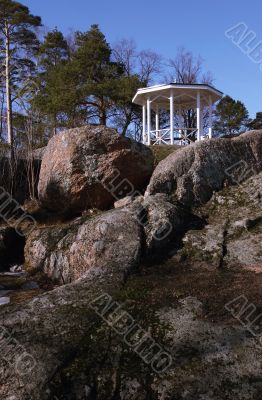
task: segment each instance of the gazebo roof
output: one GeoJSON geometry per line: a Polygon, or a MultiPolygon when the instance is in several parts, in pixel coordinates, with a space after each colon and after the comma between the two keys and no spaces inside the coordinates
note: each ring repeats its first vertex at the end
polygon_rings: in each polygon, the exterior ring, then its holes
{"type": "Polygon", "coordinates": [[[133,99],[133,103],[141,106],[145,103],[149,96],[150,97],[153,110],[157,106],[163,109],[168,109],[170,102],[169,98],[171,89],[173,90],[174,100],[175,104],[175,108],[179,108],[186,109],[195,108],[197,92],[200,92],[201,99],[201,103],[204,107],[209,105],[209,99],[211,98],[212,104],[219,100],[223,97],[223,93],[215,88],[207,84],[189,84],[172,83],[168,84],[163,84],[139,89],[133,99]]]}

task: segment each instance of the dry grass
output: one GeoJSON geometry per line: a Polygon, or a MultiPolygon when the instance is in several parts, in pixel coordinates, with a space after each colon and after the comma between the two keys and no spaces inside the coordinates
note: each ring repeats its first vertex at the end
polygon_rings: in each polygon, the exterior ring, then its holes
{"type": "Polygon", "coordinates": [[[158,164],[158,163],[164,159],[172,153],[179,150],[184,147],[182,147],[177,145],[158,145],[154,146],[150,146],[150,148],[152,151],[154,155],[155,161],[155,168],[158,164]]]}

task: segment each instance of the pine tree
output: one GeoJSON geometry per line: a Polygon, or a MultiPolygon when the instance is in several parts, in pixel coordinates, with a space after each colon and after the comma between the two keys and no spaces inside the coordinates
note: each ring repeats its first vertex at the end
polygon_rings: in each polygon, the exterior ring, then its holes
{"type": "Polygon", "coordinates": [[[30,13],[28,8],[17,1],[9,0],[0,0],[0,41],[2,42],[4,50],[5,76],[5,85],[6,91],[5,95],[7,114],[7,124],[8,142],[11,146],[11,159],[13,156],[13,147],[14,143],[13,126],[13,91],[18,82],[19,77],[23,78],[26,70],[30,71],[33,66],[32,62],[28,56],[33,53],[38,45],[38,41],[35,32],[35,28],[41,25],[41,21],[40,17],[34,16],[30,13]]]}
{"type": "Polygon", "coordinates": [[[69,54],[69,49],[68,44],[62,33],[55,28],[55,29],[47,34],[44,39],[44,42],[40,45],[38,53],[39,58],[39,62],[42,67],[45,71],[52,67],[56,67],[59,64],[64,60],[68,60],[69,54]]]}
{"type": "Polygon", "coordinates": [[[60,128],[69,128],[78,126],[86,121],[86,114],[82,105],[82,100],[80,96],[79,77],[78,71],[75,67],[75,64],[71,62],[70,55],[70,49],[67,42],[62,33],[55,29],[47,34],[39,49],[38,56],[39,74],[37,78],[37,86],[39,89],[32,99],[31,106],[41,114],[46,123],[47,137],[57,133],[60,128]]]}
{"type": "Polygon", "coordinates": [[[248,112],[245,106],[242,102],[234,100],[230,96],[226,96],[217,104],[216,115],[216,121],[214,127],[218,134],[227,134],[231,135],[240,133],[242,131],[247,127],[248,123],[248,112]]]}
{"type": "Polygon", "coordinates": [[[77,49],[73,56],[74,67],[78,74],[79,78],[79,85],[80,91],[79,93],[82,98],[82,102],[90,111],[94,118],[98,118],[99,124],[106,125],[109,114],[113,106],[119,95],[119,80],[123,74],[123,66],[111,60],[111,49],[104,36],[97,25],[92,25],[90,31],[83,33],[78,32],[76,35],[76,43],[77,49]]]}
{"type": "Polygon", "coordinates": [[[262,112],[258,112],[256,115],[256,118],[251,121],[248,126],[251,129],[260,129],[261,131],[262,127],[262,112]]]}

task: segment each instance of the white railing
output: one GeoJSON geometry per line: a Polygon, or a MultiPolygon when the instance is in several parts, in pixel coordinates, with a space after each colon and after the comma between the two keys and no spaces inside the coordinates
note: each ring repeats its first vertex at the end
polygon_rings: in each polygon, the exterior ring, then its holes
{"type": "MultiPolygon", "coordinates": [[[[183,146],[196,142],[197,131],[198,132],[196,128],[175,128],[173,134],[173,140],[171,140],[171,132],[169,127],[164,129],[154,130],[150,131],[150,140],[148,140],[148,133],[145,133],[144,140],[144,144],[159,145],[164,144],[169,145],[173,142],[175,144],[183,146]]],[[[201,140],[205,138],[202,135],[201,140]]]]}
{"type": "Polygon", "coordinates": [[[178,129],[179,134],[179,138],[178,140],[180,145],[187,145],[195,142],[198,130],[195,128],[181,128],[183,129],[178,129]]]}
{"type": "Polygon", "coordinates": [[[152,131],[150,133],[150,141],[153,145],[166,144],[170,144],[170,128],[166,128],[168,129],[163,129],[152,131]]]}

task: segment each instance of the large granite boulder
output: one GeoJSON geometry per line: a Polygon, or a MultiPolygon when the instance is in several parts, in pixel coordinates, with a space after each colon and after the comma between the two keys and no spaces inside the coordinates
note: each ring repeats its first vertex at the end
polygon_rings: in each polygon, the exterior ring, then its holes
{"type": "Polygon", "coordinates": [[[115,201],[145,189],[153,172],[153,156],[151,150],[147,147],[130,139],[119,136],[115,130],[100,126],[85,126],[60,133],[51,139],[44,153],[43,158],[38,189],[40,201],[44,207],[52,211],[77,213],[89,208],[108,209],[112,207],[115,201]]]}
{"type": "Polygon", "coordinates": [[[49,278],[62,284],[71,282],[84,277],[90,268],[103,268],[107,270],[115,264],[122,264],[124,268],[130,269],[139,263],[141,258],[150,259],[156,257],[162,257],[162,253],[181,238],[190,214],[179,206],[171,204],[166,195],[149,196],[143,203],[141,199],[133,200],[133,203],[125,207],[112,210],[93,217],[82,217],[67,223],[34,229],[27,239],[25,249],[25,265],[27,270],[33,272],[40,271],[45,273],[49,278]]]}
{"type": "Polygon", "coordinates": [[[173,196],[186,205],[200,205],[206,203],[211,197],[214,191],[220,190],[226,185],[240,183],[249,177],[262,170],[262,131],[251,131],[233,139],[216,139],[200,142],[175,152],[159,163],[153,174],[146,192],[146,196],[158,193],[166,193],[173,196]]]}
{"type": "Polygon", "coordinates": [[[26,267],[28,271],[42,271],[53,280],[63,284],[75,281],[80,278],[84,277],[89,270],[95,268],[98,274],[100,269],[105,269],[108,274],[110,270],[116,268],[126,271],[130,270],[138,264],[141,251],[141,241],[142,229],[137,220],[133,217],[131,213],[125,210],[113,210],[93,218],[80,218],[69,224],[65,224],[59,227],[55,226],[39,228],[34,230],[28,238],[25,249],[25,257],[26,267]]]}

